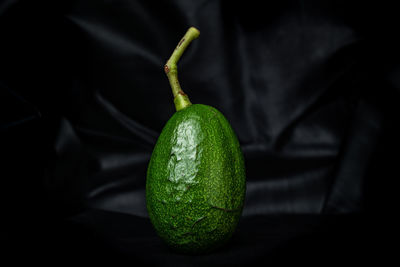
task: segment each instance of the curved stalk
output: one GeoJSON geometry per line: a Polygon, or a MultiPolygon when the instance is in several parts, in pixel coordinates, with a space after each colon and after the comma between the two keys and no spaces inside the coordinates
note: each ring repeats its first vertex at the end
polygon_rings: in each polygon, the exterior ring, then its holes
{"type": "Polygon", "coordinates": [[[200,33],[196,28],[190,27],[185,34],[176,47],[171,56],[165,65],[164,70],[167,76],[173,92],[175,106],[177,111],[178,111],[191,105],[192,104],[187,95],[183,91],[181,87],[178,79],[177,64],[179,60],[183,53],[191,42],[195,39],[199,37],[200,33]]]}

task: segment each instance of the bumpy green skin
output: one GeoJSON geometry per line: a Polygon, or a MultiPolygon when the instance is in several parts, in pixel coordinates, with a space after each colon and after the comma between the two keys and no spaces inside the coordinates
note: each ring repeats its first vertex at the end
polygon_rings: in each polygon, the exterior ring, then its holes
{"type": "Polygon", "coordinates": [[[156,144],[148,167],[146,187],[146,204],[151,221],[159,236],[171,247],[181,252],[194,253],[200,253],[207,252],[220,246],[229,240],[237,225],[242,211],[245,195],[245,169],[243,157],[238,141],[229,123],[219,111],[212,107],[200,104],[196,104],[176,112],[166,124],[156,144]]]}

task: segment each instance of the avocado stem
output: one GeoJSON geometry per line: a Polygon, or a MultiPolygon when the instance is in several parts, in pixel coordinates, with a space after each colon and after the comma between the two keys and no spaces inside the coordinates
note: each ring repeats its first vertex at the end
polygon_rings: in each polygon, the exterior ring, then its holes
{"type": "Polygon", "coordinates": [[[187,31],[174,50],[171,56],[165,65],[164,70],[168,78],[172,91],[174,98],[174,103],[177,111],[178,111],[191,105],[189,98],[183,91],[180,85],[178,78],[177,64],[180,58],[190,43],[195,39],[199,37],[200,33],[196,28],[190,27],[187,31]]]}

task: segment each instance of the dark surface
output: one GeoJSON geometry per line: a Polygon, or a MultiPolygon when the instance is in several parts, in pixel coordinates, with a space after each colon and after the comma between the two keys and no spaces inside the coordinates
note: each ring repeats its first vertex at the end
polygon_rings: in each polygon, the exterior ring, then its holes
{"type": "Polygon", "coordinates": [[[335,263],[340,264],[355,262],[359,263],[377,260],[382,263],[386,262],[389,258],[390,254],[383,242],[385,231],[371,231],[371,227],[377,226],[368,216],[352,215],[277,215],[245,217],[240,223],[237,231],[228,245],[212,253],[204,255],[183,255],[170,250],[158,237],[148,220],[137,216],[98,210],[88,210],[83,213],[74,216],[63,222],[54,220],[39,221],[20,231],[17,236],[12,236],[11,243],[18,253],[14,258],[17,262],[26,259],[54,262],[111,263],[109,264],[125,263],[167,266],[203,266],[207,265],[284,264],[289,263],[302,264],[306,263],[313,264],[335,263]]]}
{"type": "Polygon", "coordinates": [[[119,258],[169,265],[249,262],[273,260],[320,259],[324,262],[349,258],[357,260],[380,257],[380,250],[385,251],[393,231],[390,215],[395,213],[396,181],[399,176],[398,157],[400,133],[398,129],[400,74],[396,8],[391,6],[352,1],[275,1],[266,3],[255,1],[96,1],[44,1],[2,0],[0,4],[0,107],[1,177],[0,198],[2,243],[9,248],[6,254],[18,259],[29,257],[44,259],[59,255],[60,259],[115,260],[119,258]],[[163,70],[163,65],[189,25],[200,29],[202,35],[186,51],[179,64],[180,82],[192,102],[214,106],[226,116],[236,133],[244,153],[247,175],[247,191],[242,223],[230,246],[209,256],[179,256],[166,249],[155,236],[147,218],[144,189],[147,164],[159,133],[174,111],[170,89],[163,70]]]}

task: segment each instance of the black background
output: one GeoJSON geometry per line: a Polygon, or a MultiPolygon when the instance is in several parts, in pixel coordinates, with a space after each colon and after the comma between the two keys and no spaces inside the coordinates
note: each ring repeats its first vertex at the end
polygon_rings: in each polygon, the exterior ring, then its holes
{"type": "Polygon", "coordinates": [[[335,261],[385,259],[390,255],[389,242],[391,238],[395,183],[399,176],[397,153],[399,149],[398,132],[400,73],[396,17],[394,6],[351,1],[135,1],[131,0],[105,1],[11,1],[0,1],[0,22],[1,186],[1,238],[8,249],[1,251],[15,260],[114,262],[119,260],[158,265],[198,265],[314,261],[320,263],[335,261]],[[217,108],[227,117],[238,136],[245,157],[247,173],[247,194],[242,220],[229,245],[209,255],[193,256],[175,254],[164,246],[155,234],[146,214],[144,189],[147,164],[156,140],[163,126],[174,111],[171,92],[162,66],[189,26],[197,27],[202,35],[192,43],[180,61],[179,70],[182,87],[194,103],[208,104],[217,108]]]}

